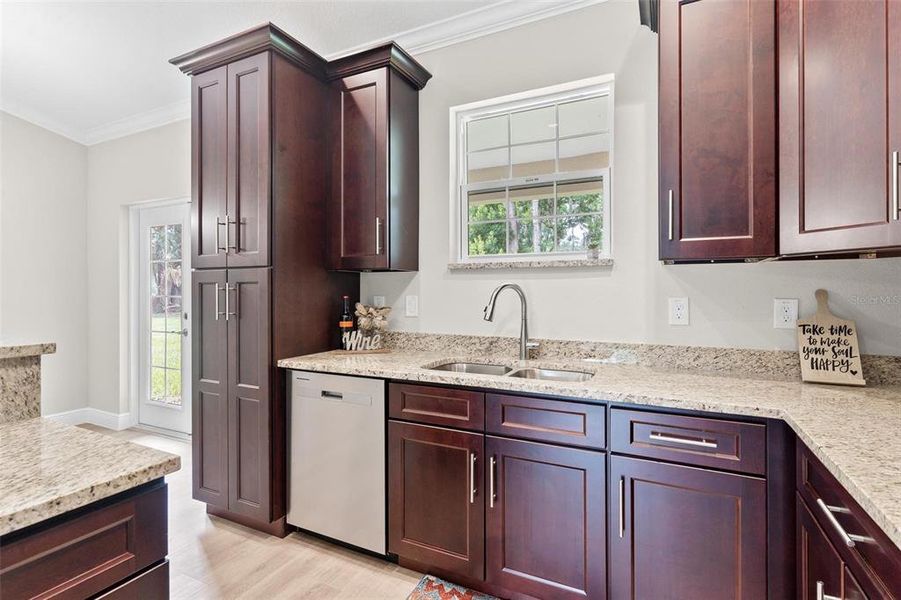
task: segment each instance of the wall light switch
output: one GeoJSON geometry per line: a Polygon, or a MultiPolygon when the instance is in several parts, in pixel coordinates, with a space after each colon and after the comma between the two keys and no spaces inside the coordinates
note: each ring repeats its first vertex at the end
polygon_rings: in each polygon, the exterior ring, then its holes
{"type": "Polygon", "coordinates": [[[378,295],[374,295],[373,298],[373,305],[378,308],[383,307],[385,306],[386,302],[386,297],[384,296],[378,295]]]}
{"type": "Polygon", "coordinates": [[[773,313],[773,327],[779,329],[794,329],[797,325],[799,307],[799,303],[798,299],[774,298],[773,313]]]}
{"type": "Polygon", "coordinates": [[[668,303],[669,310],[668,313],[669,317],[668,321],[670,325],[685,326],[690,325],[689,302],[689,298],[669,298],[668,303]]]}
{"type": "Polygon", "coordinates": [[[419,317],[419,305],[418,296],[414,295],[407,295],[405,298],[405,317],[419,317]]]}

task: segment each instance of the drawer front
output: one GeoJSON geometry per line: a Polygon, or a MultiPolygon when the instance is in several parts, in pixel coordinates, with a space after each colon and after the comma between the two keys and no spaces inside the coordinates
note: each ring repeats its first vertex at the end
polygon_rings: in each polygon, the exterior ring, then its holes
{"type": "Polygon", "coordinates": [[[98,600],[165,600],[169,598],[169,561],[167,560],[133,577],[124,583],[98,596],[98,600]]]}
{"type": "Polygon", "coordinates": [[[797,446],[797,476],[798,490],[839,553],[869,597],[901,598],[901,552],[850,496],[850,495],[802,443],[797,446]]]}
{"type": "Polygon", "coordinates": [[[389,414],[391,418],[427,424],[439,425],[476,431],[484,431],[485,424],[484,413],[484,394],[480,392],[447,388],[392,383],[389,387],[389,414]]]}
{"type": "Polygon", "coordinates": [[[166,485],[162,485],[136,496],[83,513],[4,545],[0,558],[0,572],[3,582],[3,596],[11,598],[52,597],[89,597],[122,581],[136,572],[164,558],[167,551],[166,485]]]}
{"type": "Polygon", "coordinates": [[[671,461],[685,464],[724,469],[758,475],[765,474],[766,452],[766,436],[765,425],[753,424],[718,419],[673,415],[613,408],[611,412],[611,450],[620,453],[671,461]]]}
{"type": "Polygon", "coordinates": [[[605,448],[605,407],[600,405],[489,393],[486,398],[486,430],[491,433],[507,436],[599,449],[605,448]]]}

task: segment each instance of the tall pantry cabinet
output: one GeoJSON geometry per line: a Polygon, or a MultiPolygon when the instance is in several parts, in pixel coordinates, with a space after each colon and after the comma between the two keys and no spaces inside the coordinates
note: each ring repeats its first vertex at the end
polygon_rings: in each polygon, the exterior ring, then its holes
{"type": "Polygon", "coordinates": [[[192,199],[193,317],[193,497],[206,503],[210,512],[280,536],[285,534],[286,492],[286,405],[284,383],[275,366],[278,359],[333,348],[332,331],[341,294],[359,297],[359,275],[327,271],[327,202],[329,191],[328,119],[330,100],[325,61],[269,23],[171,60],[192,79],[192,199]]]}

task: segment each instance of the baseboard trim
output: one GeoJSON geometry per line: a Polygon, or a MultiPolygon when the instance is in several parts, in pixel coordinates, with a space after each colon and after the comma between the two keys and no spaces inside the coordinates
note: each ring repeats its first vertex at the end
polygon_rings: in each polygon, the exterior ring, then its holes
{"type": "Polygon", "coordinates": [[[130,413],[124,413],[118,414],[89,407],[83,408],[42,416],[56,421],[72,425],[87,423],[114,430],[119,431],[129,428],[134,424],[130,413]]]}

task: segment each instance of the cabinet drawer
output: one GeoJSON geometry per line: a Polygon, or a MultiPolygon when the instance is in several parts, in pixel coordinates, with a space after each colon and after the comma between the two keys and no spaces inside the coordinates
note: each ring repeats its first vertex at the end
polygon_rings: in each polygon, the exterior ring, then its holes
{"type": "Polygon", "coordinates": [[[485,426],[484,413],[484,394],[480,392],[420,385],[391,384],[389,388],[389,416],[394,419],[398,419],[428,424],[442,425],[467,430],[483,431],[485,426]]]}
{"type": "Polygon", "coordinates": [[[883,598],[901,598],[901,552],[851,497],[841,485],[811,453],[809,449],[799,444],[797,450],[797,489],[822,527],[869,597],[883,598]]]}
{"type": "Polygon", "coordinates": [[[725,420],[619,409],[614,408],[611,412],[611,451],[687,464],[761,475],[765,472],[766,435],[764,425],[752,424],[725,420]]]}
{"type": "Polygon", "coordinates": [[[136,572],[164,558],[167,552],[166,485],[161,485],[142,493],[85,512],[9,542],[4,541],[0,561],[0,572],[3,582],[3,596],[11,598],[52,597],[89,597],[122,581],[136,572]]]}
{"type": "Polygon", "coordinates": [[[486,398],[486,430],[490,433],[502,435],[600,449],[605,447],[605,407],[600,405],[497,394],[488,394],[486,398]]]}
{"type": "Polygon", "coordinates": [[[135,576],[118,586],[98,596],[97,600],[164,600],[169,598],[169,561],[167,560],[135,576]]]}

